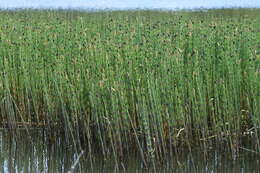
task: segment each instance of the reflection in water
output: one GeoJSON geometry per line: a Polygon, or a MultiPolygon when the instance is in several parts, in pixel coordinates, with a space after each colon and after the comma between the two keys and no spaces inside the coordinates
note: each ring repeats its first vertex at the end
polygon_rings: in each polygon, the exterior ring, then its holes
{"type": "MultiPolygon", "coordinates": [[[[72,146],[67,146],[61,136],[51,140],[47,138],[48,134],[41,130],[36,130],[30,131],[30,135],[25,131],[20,130],[14,138],[6,131],[0,131],[0,172],[3,173],[59,173],[68,172],[78,156],[72,146]]],[[[183,152],[178,155],[175,155],[173,159],[168,159],[156,167],[156,172],[167,172],[190,173],[251,173],[256,173],[260,172],[260,157],[255,153],[246,151],[242,151],[237,159],[233,160],[227,152],[223,152],[224,148],[222,151],[212,151],[209,155],[205,156],[203,152],[197,151],[190,153],[183,152]]],[[[105,159],[99,156],[91,157],[86,152],[83,158],[81,158],[79,163],[74,171],[75,172],[149,172],[149,170],[143,169],[143,164],[136,156],[130,157],[123,161],[115,161],[113,157],[105,159]]]]}
{"type": "Polygon", "coordinates": [[[46,135],[42,131],[36,130],[38,131],[30,131],[30,136],[24,131],[21,132],[14,137],[10,136],[7,132],[0,132],[0,150],[1,154],[0,159],[0,166],[1,164],[0,172],[10,173],[15,172],[22,172],[26,173],[33,172],[35,173],[40,172],[65,172],[69,169],[69,165],[71,165],[74,157],[74,151],[70,148],[66,148],[59,138],[55,143],[51,145],[50,141],[46,140],[46,135]]]}

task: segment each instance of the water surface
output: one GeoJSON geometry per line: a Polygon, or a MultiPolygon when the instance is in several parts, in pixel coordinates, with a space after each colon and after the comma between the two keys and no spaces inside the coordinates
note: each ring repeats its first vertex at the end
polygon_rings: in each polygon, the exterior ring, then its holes
{"type": "MultiPolygon", "coordinates": [[[[114,172],[150,172],[155,169],[156,172],[197,173],[260,173],[260,157],[255,153],[241,150],[236,159],[232,159],[231,154],[223,148],[216,150],[212,150],[208,155],[204,155],[201,150],[195,150],[192,152],[181,152],[173,157],[167,159],[161,163],[156,163],[156,168],[152,167],[145,170],[141,160],[137,155],[126,157],[119,161],[116,161],[112,155],[104,160],[103,156],[95,155],[91,155],[86,152],[81,158],[74,171],[75,172],[107,172],[105,173],[114,172]]],[[[78,156],[73,146],[68,146],[62,138],[58,137],[54,139],[46,138],[49,134],[41,130],[30,130],[29,133],[25,130],[21,130],[14,136],[10,135],[7,131],[0,131],[0,173],[7,173],[67,173],[71,168],[78,156]]]]}

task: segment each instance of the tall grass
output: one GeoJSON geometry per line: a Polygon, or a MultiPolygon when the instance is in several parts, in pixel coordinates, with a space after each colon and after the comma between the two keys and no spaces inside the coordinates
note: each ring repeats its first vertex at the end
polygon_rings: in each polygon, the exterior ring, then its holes
{"type": "Polygon", "coordinates": [[[102,12],[93,13],[74,11],[0,11],[0,99],[1,121],[2,125],[16,130],[19,126],[42,125],[50,130],[58,128],[63,131],[67,141],[79,149],[86,148],[91,155],[98,150],[106,157],[110,151],[114,154],[115,159],[131,151],[138,151],[145,164],[153,163],[146,158],[161,158],[187,146],[189,150],[198,145],[205,149],[217,142],[227,141],[227,145],[234,153],[240,149],[242,136],[250,135],[255,142],[255,150],[259,150],[260,92],[260,61],[259,57],[260,35],[259,10],[251,10],[241,13],[237,10],[200,12],[158,12],[148,11],[102,12]]]}

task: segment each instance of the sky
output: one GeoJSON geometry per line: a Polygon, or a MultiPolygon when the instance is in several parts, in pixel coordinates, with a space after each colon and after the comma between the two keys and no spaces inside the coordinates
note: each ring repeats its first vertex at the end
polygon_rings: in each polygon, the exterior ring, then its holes
{"type": "Polygon", "coordinates": [[[256,8],[260,8],[260,0],[0,0],[0,8],[70,8],[93,9],[134,9],[138,8],[153,9],[188,9],[209,8],[220,8],[227,7],[225,8],[236,7],[243,7],[256,8]]]}

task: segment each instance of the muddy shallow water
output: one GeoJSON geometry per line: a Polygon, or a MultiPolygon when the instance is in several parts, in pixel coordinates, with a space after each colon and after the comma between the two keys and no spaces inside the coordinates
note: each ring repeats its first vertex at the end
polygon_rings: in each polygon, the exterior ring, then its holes
{"type": "Polygon", "coordinates": [[[212,149],[206,157],[201,150],[195,150],[192,152],[184,151],[180,153],[172,158],[166,159],[156,166],[145,170],[141,160],[136,155],[128,158],[124,158],[124,161],[115,161],[113,156],[104,160],[102,156],[94,155],[91,156],[85,152],[78,162],[76,160],[78,155],[73,146],[69,146],[60,138],[46,140],[48,134],[41,130],[32,130],[28,131],[24,130],[20,130],[19,133],[13,136],[5,130],[0,130],[0,173],[50,173],[69,172],[73,164],[77,163],[75,168],[73,172],[152,172],[150,171],[159,172],[197,173],[256,173],[260,172],[260,155],[246,150],[241,150],[235,159],[231,157],[231,154],[223,148],[219,150],[212,149]]]}

